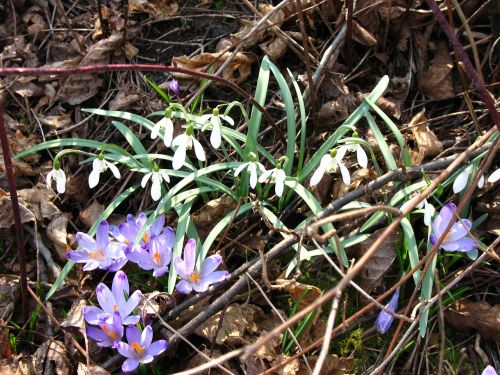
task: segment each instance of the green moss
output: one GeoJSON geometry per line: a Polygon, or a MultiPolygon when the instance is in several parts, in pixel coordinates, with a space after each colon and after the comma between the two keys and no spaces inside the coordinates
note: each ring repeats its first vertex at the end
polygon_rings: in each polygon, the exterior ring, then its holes
{"type": "Polygon", "coordinates": [[[349,336],[344,339],[340,341],[339,345],[340,345],[339,349],[341,356],[348,356],[354,352],[357,352],[363,349],[363,345],[362,338],[363,328],[358,328],[349,334],[349,336]]]}

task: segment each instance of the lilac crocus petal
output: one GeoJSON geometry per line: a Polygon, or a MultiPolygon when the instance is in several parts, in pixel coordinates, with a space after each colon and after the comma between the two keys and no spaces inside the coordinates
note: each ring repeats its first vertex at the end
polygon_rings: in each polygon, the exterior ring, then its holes
{"type": "MultiPolygon", "coordinates": [[[[394,319],[394,317],[386,312],[387,311],[383,310],[379,313],[375,323],[378,333],[385,334],[390,328],[394,319]]],[[[399,287],[391,298],[389,302],[385,307],[387,309],[392,312],[396,312],[398,305],[398,300],[400,291],[399,287]]]]}
{"type": "Polygon", "coordinates": [[[229,272],[227,271],[215,271],[210,274],[203,279],[204,282],[208,283],[208,285],[212,285],[223,281],[229,276],[229,272]]]}
{"type": "Polygon", "coordinates": [[[193,289],[191,285],[188,281],[184,280],[180,280],[176,285],[176,290],[183,294],[189,294],[193,289]]]}
{"type": "Polygon", "coordinates": [[[165,340],[160,340],[153,342],[150,346],[148,352],[151,356],[155,356],[162,353],[164,351],[168,348],[168,342],[165,340]]]}
{"type": "Polygon", "coordinates": [[[194,270],[196,262],[196,242],[194,239],[190,239],[187,243],[184,248],[184,260],[187,274],[188,273],[192,273],[194,270]]]}
{"type": "Polygon", "coordinates": [[[108,246],[109,242],[109,225],[107,221],[103,220],[98,226],[97,230],[96,231],[96,239],[97,247],[100,249],[104,249],[108,246]]]}
{"type": "Polygon", "coordinates": [[[494,367],[490,365],[488,365],[483,371],[481,374],[482,375],[498,375],[498,374],[494,367]]]}
{"type": "Polygon", "coordinates": [[[154,221],[150,228],[151,237],[152,236],[156,236],[160,234],[163,229],[165,222],[165,216],[163,215],[161,215],[154,221]]]}
{"type": "Polygon", "coordinates": [[[140,343],[141,341],[142,336],[141,333],[137,327],[133,326],[127,328],[126,333],[127,340],[129,344],[136,342],[140,343]]]}
{"type": "Polygon", "coordinates": [[[86,330],[87,336],[96,341],[107,341],[109,338],[107,334],[102,330],[98,328],[94,327],[87,327],[86,330]]]}
{"type": "Polygon", "coordinates": [[[456,205],[453,203],[448,203],[441,209],[433,224],[433,230],[435,234],[440,236],[444,231],[450,222],[450,221],[455,220],[455,213],[457,209],[456,205]]]}
{"type": "Polygon", "coordinates": [[[141,291],[137,290],[129,297],[129,298],[125,305],[122,308],[122,314],[126,316],[127,316],[136,308],[140,301],[142,297],[142,295],[141,291]]]}
{"type": "Polygon", "coordinates": [[[83,313],[84,317],[87,322],[88,323],[94,325],[98,325],[100,320],[98,316],[104,313],[102,309],[92,306],[85,306],[83,309],[83,313]]]}
{"type": "Polygon", "coordinates": [[[446,241],[450,241],[449,242],[458,240],[468,234],[472,226],[472,222],[471,221],[466,219],[463,219],[459,221],[455,223],[454,223],[447,235],[446,237],[446,241]]]}
{"type": "MultiPolygon", "coordinates": [[[[117,347],[118,352],[123,356],[127,358],[135,358],[135,351],[131,348],[129,344],[122,342],[120,342],[117,347]]],[[[127,338],[128,336],[128,328],[127,330],[127,338]]]]}
{"type": "Polygon", "coordinates": [[[104,312],[111,314],[118,309],[115,299],[112,293],[108,287],[105,284],[101,283],[97,287],[96,292],[96,296],[98,301],[104,312]]]}
{"type": "Polygon", "coordinates": [[[148,325],[143,331],[141,337],[141,344],[147,348],[150,346],[152,341],[153,335],[152,329],[150,325],[148,325]]]}
{"type": "Polygon", "coordinates": [[[179,97],[179,83],[177,80],[173,79],[168,83],[168,87],[176,97],[179,97]]]}
{"type": "Polygon", "coordinates": [[[126,302],[125,299],[125,294],[129,295],[129,284],[128,279],[126,275],[123,271],[118,271],[115,275],[112,285],[112,293],[115,299],[118,306],[124,306],[126,302]]]}
{"type": "Polygon", "coordinates": [[[95,252],[94,251],[97,249],[97,245],[94,239],[86,234],[81,232],[77,232],[76,237],[76,239],[80,247],[86,250],[95,252]]]}
{"type": "Polygon", "coordinates": [[[131,358],[128,358],[122,365],[122,371],[125,372],[131,372],[135,370],[136,370],[139,365],[139,361],[135,359],[131,358]]]}
{"type": "Polygon", "coordinates": [[[87,262],[88,260],[88,255],[87,251],[78,250],[74,250],[72,251],[68,251],[66,254],[67,258],[76,263],[87,262]]]}
{"type": "Polygon", "coordinates": [[[223,258],[219,255],[213,255],[208,257],[204,260],[200,269],[200,276],[202,279],[210,274],[217,269],[217,268],[221,263],[223,258]]]}
{"type": "Polygon", "coordinates": [[[477,246],[475,242],[472,238],[468,237],[464,237],[450,243],[444,243],[442,244],[442,248],[447,251],[467,252],[476,248],[477,246]]]}

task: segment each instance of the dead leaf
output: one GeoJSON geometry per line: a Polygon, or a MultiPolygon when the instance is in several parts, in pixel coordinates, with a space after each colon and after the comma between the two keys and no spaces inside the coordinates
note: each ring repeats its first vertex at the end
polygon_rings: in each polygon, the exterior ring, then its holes
{"type": "Polygon", "coordinates": [[[371,181],[372,179],[376,178],[373,172],[370,168],[362,168],[354,171],[351,175],[351,184],[347,185],[340,179],[336,179],[335,183],[333,187],[333,191],[332,195],[334,199],[340,198],[346,195],[350,191],[354,190],[360,187],[363,183],[367,181],[371,181]]]}
{"type": "MultiPolygon", "coordinates": [[[[96,95],[103,81],[94,74],[81,74],[70,76],[62,85],[57,94],[56,99],[71,105],[76,105],[81,103],[96,95]]],[[[122,45],[123,37],[123,33],[114,33],[109,37],[98,42],[89,48],[87,53],[80,62],[80,66],[105,64],[109,62],[110,57],[114,51],[122,45]]]]}
{"type": "MultiPolygon", "coordinates": [[[[190,359],[185,366],[185,370],[191,369],[206,363],[207,359],[199,353],[198,353],[190,359]]],[[[197,373],[204,375],[222,375],[227,373],[216,367],[211,368],[197,373]]],[[[212,358],[217,358],[224,354],[220,350],[216,349],[211,350],[207,349],[201,350],[205,355],[212,358]]],[[[221,364],[226,368],[235,373],[239,372],[232,367],[230,361],[221,364]]]]}
{"type": "Polygon", "coordinates": [[[47,236],[51,241],[59,257],[59,259],[64,261],[67,260],[66,251],[68,250],[69,246],[67,242],[67,232],[68,216],[65,214],[60,214],[62,215],[55,216],[48,225],[46,230],[47,236]]]}
{"type": "MultiPolygon", "coordinates": [[[[4,191],[0,189],[0,228],[10,228],[14,223],[14,219],[12,209],[12,205],[10,197],[10,194],[5,193],[4,191]]],[[[20,210],[21,222],[24,223],[32,221],[35,221],[35,217],[31,211],[25,206],[23,201],[19,200],[19,206],[20,210]]]]}
{"type": "Polygon", "coordinates": [[[155,292],[147,293],[143,294],[139,303],[136,309],[141,317],[141,321],[146,325],[150,324],[153,318],[159,316],[163,315],[166,311],[171,309],[175,306],[176,302],[175,298],[170,294],[165,292],[153,291],[155,292]]]}
{"type": "Polygon", "coordinates": [[[237,204],[230,196],[224,195],[222,197],[211,200],[191,215],[191,218],[196,227],[200,229],[200,235],[204,238],[223,217],[236,208],[237,204]]]}
{"type": "Polygon", "coordinates": [[[435,55],[428,69],[423,74],[419,80],[419,86],[422,92],[430,99],[436,100],[448,98],[454,96],[453,82],[451,73],[453,69],[453,62],[446,43],[440,42],[437,46],[435,55]]]}
{"type": "Polygon", "coordinates": [[[321,296],[322,292],[318,287],[311,285],[300,283],[293,280],[281,279],[277,279],[276,284],[281,287],[279,289],[289,292],[293,300],[297,303],[301,299],[299,310],[301,310],[305,308],[315,301],[321,296]]]}
{"type": "Polygon", "coordinates": [[[150,15],[157,21],[165,20],[174,15],[178,13],[179,7],[177,1],[173,0],[129,0],[128,5],[130,11],[136,11],[148,13],[150,15]]]}
{"type": "Polygon", "coordinates": [[[354,20],[352,24],[353,28],[353,37],[355,41],[362,45],[367,46],[373,46],[377,45],[377,41],[373,34],[368,31],[367,29],[363,28],[360,24],[355,21],[354,20]]]}
{"type": "Polygon", "coordinates": [[[49,126],[50,128],[58,130],[58,129],[62,129],[72,124],[73,122],[69,114],[65,113],[63,113],[59,115],[48,116],[38,115],[38,118],[42,124],[49,126]]]}
{"type": "Polygon", "coordinates": [[[424,109],[412,118],[408,126],[413,134],[413,138],[417,147],[416,153],[414,150],[410,150],[411,157],[413,165],[420,165],[425,158],[437,155],[443,151],[443,146],[435,134],[428,127],[425,115],[425,111],[424,109]]]}
{"type": "Polygon", "coordinates": [[[484,301],[475,302],[467,300],[461,300],[453,303],[445,313],[445,320],[456,329],[463,332],[473,329],[480,333],[485,338],[491,339],[500,342],[500,304],[491,305],[484,301]]]}
{"type": "Polygon", "coordinates": [[[97,375],[110,375],[112,374],[103,368],[97,365],[91,365],[87,366],[87,365],[82,363],[78,363],[77,374],[78,375],[90,375],[88,374],[97,375]]]}
{"type": "Polygon", "coordinates": [[[131,105],[137,102],[140,98],[139,94],[132,91],[128,88],[119,91],[115,97],[110,101],[109,106],[109,110],[119,110],[131,107],[131,105]]]}
{"type": "MultiPolygon", "coordinates": [[[[218,69],[231,54],[229,53],[202,53],[191,58],[186,55],[172,58],[172,65],[178,67],[204,71],[207,71],[209,67],[213,65],[216,70],[218,69]]],[[[238,84],[246,80],[250,76],[252,64],[258,60],[253,56],[238,52],[234,58],[224,70],[222,74],[223,78],[238,84]]],[[[173,73],[173,75],[176,79],[189,80],[193,79],[193,77],[189,75],[178,73],[173,73]]]]}
{"type": "MultiPolygon", "coordinates": [[[[326,358],[322,367],[321,372],[322,375],[338,375],[351,374],[354,363],[355,357],[339,357],[334,354],[329,354],[326,358]]],[[[318,356],[309,356],[308,358],[310,366],[314,367],[317,361],[318,356]]],[[[301,371],[305,367],[301,362],[301,371]]],[[[300,372],[301,374],[304,372],[300,372]]]]}
{"type": "MultiPolygon", "coordinates": [[[[280,375],[297,375],[303,373],[307,373],[308,369],[304,369],[306,372],[299,372],[301,364],[298,358],[296,358],[278,369],[272,373],[280,375]]],[[[271,367],[277,366],[284,362],[291,357],[283,354],[279,354],[271,363],[271,367]]]]}
{"type": "Polygon", "coordinates": [[[37,350],[34,355],[35,363],[35,370],[37,374],[44,374],[71,375],[71,364],[66,354],[67,351],[62,342],[55,340],[51,340],[43,343],[37,350]]]}
{"type": "MultiPolygon", "coordinates": [[[[360,278],[360,285],[367,293],[371,293],[381,282],[384,275],[388,270],[396,258],[396,246],[401,240],[400,229],[392,232],[389,236],[365,265],[359,276],[360,278]]],[[[377,230],[367,239],[361,243],[351,247],[349,255],[351,256],[360,257],[382,234],[385,230],[385,227],[377,230]]]]}
{"type": "Polygon", "coordinates": [[[45,220],[52,220],[56,216],[60,214],[60,211],[57,206],[52,203],[53,198],[54,199],[55,195],[53,191],[46,189],[45,185],[40,189],[38,188],[22,189],[18,191],[18,195],[20,199],[25,203],[22,204],[31,211],[39,222],[43,222],[45,220]]]}
{"type": "Polygon", "coordinates": [[[83,337],[85,334],[86,325],[83,314],[83,308],[88,305],[85,299],[75,300],[65,320],[60,325],[65,328],[72,333],[79,332],[83,337]]]}
{"type": "Polygon", "coordinates": [[[264,312],[257,306],[248,304],[243,305],[237,304],[232,304],[224,312],[220,312],[216,314],[195,330],[196,334],[206,339],[219,345],[225,344],[231,346],[239,346],[248,344],[251,342],[249,335],[259,333],[260,329],[257,321],[262,320],[265,316],[264,312]],[[223,321],[219,321],[223,315],[223,321]]]}
{"type": "Polygon", "coordinates": [[[96,200],[90,204],[90,205],[80,212],[79,217],[82,222],[88,227],[91,227],[97,220],[104,210],[105,207],[96,200]]]}

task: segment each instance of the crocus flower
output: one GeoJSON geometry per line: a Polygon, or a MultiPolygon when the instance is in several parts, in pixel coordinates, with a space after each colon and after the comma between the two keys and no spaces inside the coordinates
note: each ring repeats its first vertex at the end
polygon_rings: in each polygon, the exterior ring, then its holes
{"type": "Polygon", "coordinates": [[[249,182],[250,186],[253,190],[257,183],[257,172],[258,170],[263,173],[266,172],[265,168],[257,159],[256,154],[255,156],[252,152],[249,156],[250,160],[251,161],[243,163],[236,168],[234,175],[236,178],[245,168],[250,175],[249,182]]]}
{"type": "Polygon", "coordinates": [[[102,220],[97,228],[95,240],[87,234],[79,232],[75,235],[81,250],[68,251],[66,254],[69,259],[76,263],[86,263],[82,270],[89,271],[98,268],[114,272],[120,269],[126,263],[127,259],[124,253],[126,246],[120,242],[109,241],[109,225],[107,221],[102,220]]]}
{"type": "Polygon", "coordinates": [[[220,147],[222,141],[221,134],[221,123],[222,125],[221,119],[225,121],[232,126],[234,126],[234,121],[231,117],[224,115],[219,114],[219,108],[214,108],[212,114],[208,114],[204,115],[199,118],[199,123],[201,124],[210,123],[212,130],[210,138],[210,142],[212,146],[216,149],[220,147]]]}
{"type": "MultiPolygon", "coordinates": [[[[376,320],[375,324],[378,332],[384,335],[390,328],[394,319],[395,318],[384,310],[382,310],[379,314],[376,320]]],[[[385,307],[388,310],[394,313],[398,307],[398,302],[400,290],[399,287],[395,292],[391,298],[389,302],[385,307]]]]}
{"type": "Polygon", "coordinates": [[[155,277],[160,277],[166,273],[172,257],[172,251],[175,239],[175,234],[171,227],[167,227],[161,234],[160,232],[163,228],[163,226],[156,228],[154,223],[151,228],[151,234],[153,237],[148,243],[147,251],[141,247],[130,250],[127,249],[126,254],[129,260],[138,264],[143,270],[154,270],[153,275],[155,277]]]}
{"type": "Polygon", "coordinates": [[[160,200],[161,196],[161,185],[163,181],[170,182],[168,174],[164,171],[159,169],[158,165],[155,164],[152,171],[144,175],[141,182],[141,187],[145,188],[145,187],[150,178],[152,182],[151,191],[151,196],[154,201],[160,200]]]}
{"type": "Polygon", "coordinates": [[[185,160],[186,154],[186,150],[191,149],[194,145],[195,154],[198,160],[202,161],[206,161],[205,153],[203,148],[199,141],[193,136],[193,126],[191,123],[187,128],[185,133],[181,134],[174,138],[172,142],[172,146],[177,146],[177,147],[174,153],[173,162],[173,169],[177,170],[181,168],[185,160]]]}
{"type": "Polygon", "coordinates": [[[155,125],[152,130],[151,135],[151,139],[156,139],[161,131],[163,132],[163,140],[166,147],[170,147],[172,143],[174,127],[171,118],[172,112],[169,108],[165,112],[165,116],[159,121],[155,125]]]}
{"type": "Polygon", "coordinates": [[[51,185],[53,180],[57,181],[56,182],[56,188],[58,192],[58,193],[62,194],[65,192],[66,182],[66,176],[64,171],[60,168],[60,164],[59,161],[55,161],[54,164],[53,169],[47,174],[46,181],[47,189],[51,189],[51,185]]]}
{"type": "Polygon", "coordinates": [[[494,367],[490,365],[488,365],[483,371],[481,375],[498,375],[498,374],[494,367]]]}
{"type": "Polygon", "coordinates": [[[168,83],[168,89],[172,91],[172,95],[173,93],[178,99],[179,97],[179,83],[177,80],[173,79],[168,83]]]}
{"type": "Polygon", "coordinates": [[[323,156],[320,162],[319,166],[313,174],[310,181],[310,185],[313,186],[317,185],[321,180],[325,172],[334,173],[337,169],[339,167],[342,177],[344,184],[349,185],[350,183],[350,175],[348,170],[345,166],[341,161],[347,151],[347,147],[341,147],[337,150],[333,149],[327,154],[323,156]]]}
{"type": "Polygon", "coordinates": [[[184,247],[184,259],[177,257],[174,261],[174,269],[181,278],[182,280],[177,283],[176,288],[180,293],[186,294],[190,293],[193,289],[197,292],[205,292],[210,285],[223,281],[228,275],[228,271],[215,271],[222,261],[221,255],[213,255],[208,257],[203,261],[199,270],[195,271],[196,257],[196,242],[194,239],[190,239],[184,247]]]}
{"type": "Polygon", "coordinates": [[[99,328],[91,326],[87,327],[86,332],[88,337],[98,341],[98,346],[103,347],[111,347],[116,348],[121,339],[123,335],[124,331],[120,314],[118,311],[113,313],[112,322],[111,324],[106,321],[101,321],[99,324],[99,328]]]}
{"type": "Polygon", "coordinates": [[[116,311],[120,314],[122,324],[126,325],[137,324],[140,319],[139,315],[130,315],[137,306],[142,296],[141,292],[137,290],[126,300],[125,295],[129,296],[129,283],[126,274],[122,271],[117,271],[114,277],[111,290],[103,283],[98,284],[96,291],[97,299],[101,308],[92,306],[86,306],[83,311],[84,317],[89,324],[98,325],[105,323],[111,324],[113,321],[113,317],[116,311]]]}
{"type": "Polygon", "coordinates": [[[467,219],[461,219],[456,223],[456,213],[457,209],[456,205],[452,203],[448,203],[442,208],[432,224],[432,232],[430,238],[431,243],[434,245],[443,234],[450,221],[454,223],[449,231],[446,235],[440,247],[446,251],[468,252],[476,248],[476,243],[472,238],[467,237],[472,225],[471,221],[467,219]]]}
{"type": "Polygon", "coordinates": [[[362,168],[366,168],[368,164],[368,160],[367,155],[362,146],[358,143],[352,143],[354,144],[344,145],[339,148],[345,148],[347,152],[348,151],[352,152],[356,152],[357,159],[358,163],[362,168]]]}
{"type": "Polygon", "coordinates": [[[259,183],[263,183],[270,177],[271,177],[275,184],[275,192],[278,197],[281,197],[283,193],[284,189],[284,183],[286,179],[286,174],[284,170],[282,169],[280,165],[279,164],[276,168],[263,172],[259,179],[259,183]]]}
{"type": "Polygon", "coordinates": [[[128,343],[120,342],[117,347],[119,353],[123,356],[127,358],[122,365],[122,371],[127,372],[133,371],[138,367],[140,363],[144,364],[152,362],[155,356],[160,354],[168,348],[168,342],[165,340],[159,340],[152,343],[153,334],[151,326],[149,325],[143,330],[142,334],[136,326],[127,327],[126,334],[128,343]]]}
{"type": "Polygon", "coordinates": [[[109,168],[114,176],[118,179],[122,176],[121,175],[117,167],[112,163],[104,159],[104,155],[101,153],[94,159],[92,164],[93,168],[89,176],[88,182],[90,188],[94,188],[98,183],[100,178],[100,174],[104,172],[109,168]]]}

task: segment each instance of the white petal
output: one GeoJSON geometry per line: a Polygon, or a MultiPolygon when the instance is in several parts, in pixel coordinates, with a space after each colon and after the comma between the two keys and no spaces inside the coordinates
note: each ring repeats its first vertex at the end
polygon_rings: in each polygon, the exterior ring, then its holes
{"type": "Polygon", "coordinates": [[[339,166],[342,177],[344,184],[349,185],[350,185],[350,175],[348,169],[346,168],[344,164],[339,162],[338,164],[339,166]]]}
{"type": "Polygon", "coordinates": [[[430,226],[432,221],[432,217],[434,214],[435,210],[434,206],[426,201],[425,203],[424,214],[424,223],[426,226],[430,226]]]}
{"type": "Polygon", "coordinates": [[[98,169],[93,169],[89,175],[88,183],[90,188],[94,188],[98,184],[100,177],[100,170],[98,169]]]}
{"type": "Polygon", "coordinates": [[[221,131],[220,126],[221,125],[217,124],[213,126],[212,131],[210,137],[210,142],[212,146],[216,149],[217,149],[220,147],[221,143],[221,131]]]}
{"type": "MultiPolygon", "coordinates": [[[[282,177],[277,176],[275,184],[275,192],[278,197],[281,197],[283,193],[284,189],[284,179],[280,178],[282,177]]],[[[286,176],[285,177],[286,179],[286,176]]]]}
{"type": "Polygon", "coordinates": [[[196,122],[202,125],[205,124],[210,121],[210,120],[213,116],[213,114],[206,114],[197,118],[196,122]]]}
{"type": "Polygon", "coordinates": [[[232,126],[234,126],[234,121],[231,117],[224,115],[219,115],[220,118],[227,122],[232,126]]]}
{"type": "Polygon", "coordinates": [[[163,118],[155,124],[151,132],[151,139],[155,139],[158,137],[160,129],[161,129],[162,123],[164,119],[166,119],[165,117],[163,118]]]}
{"type": "Polygon", "coordinates": [[[349,148],[349,147],[344,145],[344,146],[339,147],[337,150],[337,152],[334,158],[337,162],[340,162],[342,160],[349,148]]]}
{"type": "MultiPolygon", "coordinates": [[[[330,154],[326,154],[321,158],[320,165],[320,166],[325,167],[325,169],[329,167],[330,165],[334,160],[335,159],[331,157],[330,154]]],[[[336,166],[336,161],[335,164],[336,166]]]]}
{"type": "Polygon", "coordinates": [[[172,119],[166,119],[165,126],[164,143],[166,147],[170,147],[172,143],[174,127],[173,129],[173,124],[171,120],[172,119]]]}
{"type": "Polygon", "coordinates": [[[465,169],[458,175],[453,184],[453,190],[455,194],[460,192],[465,188],[467,184],[470,171],[472,167],[472,165],[465,169]]]}
{"type": "Polygon", "coordinates": [[[96,158],[95,158],[92,163],[92,167],[94,171],[95,170],[99,171],[99,174],[104,168],[105,170],[106,166],[100,159],[96,158]]]}
{"type": "Polygon", "coordinates": [[[65,192],[66,182],[66,176],[63,170],[61,169],[57,170],[61,172],[57,173],[56,181],[56,185],[57,191],[61,194],[63,194],[65,192]]]}
{"type": "Polygon", "coordinates": [[[496,170],[488,177],[487,181],[490,183],[494,183],[497,182],[500,178],[500,168],[496,170]]]}
{"type": "Polygon", "coordinates": [[[240,174],[243,169],[248,167],[249,163],[247,162],[248,163],[243,163],[238,166],[235,171],[234,176],[236,177],[240,174]]]}
{"type": "MultiPolygon", "coordinates": [[[[177,170],[181,168],[185,160],[186,154],[186,144],[182,144],[177,147],[177,148],[174,154],[172,165],[174,170],[177,170]]],[[[175,138],[174,141],[175,143],[175,138]]]]}
{"type": "Polygon", "coordinates": [[[158,201],[160,199],[161,195],[161,183],[159,179],[157,178],[152,178],[151,196],[154,201],[158,201]]]}
{"type": "Polygon", "coordinates": [[[326,172],[327,166],[322,163],[321,163],[313,174],[310,180],[310,186],[314,186],[318,184],[321,180],[322,179],[325,172],[326,172]]]}
{"type": "Polygon", "coordinates": [[[54,170],[52,170],[47,174],[46,179],[46,185],[48,190],[52,189],[51,188],[52,179],[53,179],[54,170]]]}
{"type": "Polygon", "coordinates": [[[206,159],[204,150],[202,146],[199,142],[199,141],[194,138],[192,138],[193,146],[194,146],[195,154],[198,160],[203,161],[207,160],[206,159]]]}
{"type": "Polygon", "coordinates": [[[170,179],[168,174],[164,171],[159,170],[161,171],[159,172],[161,175],[164,181],[165,180],[166,182],[170,182],[170,179]]]}
{"type": "Polygon", "coordinates": [[[248,166],[248,171],[250,175],[250,181],[249,179],[250,186],[252,189],[255,188],[257,181],[257,168],[255,163],[254,162],[250,162],[248,166]]]}
{"type": "Polygon", "coordinates": [[[188,141],[188,137],[187,134],[183,133],[174,138],[172,142],[172,146],[177,146],[184,145],[185,148],[186,146],[188,141]]]}
{"type": "Polygon", "coordinates": [[[480,178],[478,182],[478,188],[482,189],[484,186],[485,179],[484,178],[484,173],[480,178]]]}
{"type": "Polygon", "coordinates": [[[264,183],[274,171],[274,170],[270,169],[272,170],[268,170],[264,172],[263,173],[259,178],[259,180],[257,180],[261,183],[264,183]]]}
{"type": "Polygon", "coordinates": [[[368,160],[366,152],[364,150],[361,145],[358,144],[357,147],[357,159],[358,163],[362,168],[366,168],[368,164],[368,160]]]}
{"type": "Polygon", "coordinates": [[[109,168],[115,177],[118,179],[121,177],[120,171],[118,169],[113,163],[109,162],[106,161],[106,164],[109,168]]]}
{"type": "Polygon", "coordinates": [[[144,188],[145,188],[146,185],[150,177],[152,176],[153,172],[148,172],[150,173],[145,174],[142,179],[141,182],[141,187],[144,188]]]}

